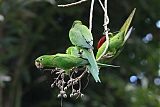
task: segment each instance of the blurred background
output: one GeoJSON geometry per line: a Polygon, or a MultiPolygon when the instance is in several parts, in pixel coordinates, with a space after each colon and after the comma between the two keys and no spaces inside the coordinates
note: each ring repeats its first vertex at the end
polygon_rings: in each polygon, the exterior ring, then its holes
{"type": "MultiPolygon", "coordinates": [[[[88,26],[90,4],[90,0],[79,5],[65,8],[58,8],[56,4],[62,4],[74,2],[76,0],[4,0],[0,0],[0,107],[60,107],[60,99],[56,98],[59,90],[56,88],[51,88],[50,86],[53,81],[53,76],[48,71],[44,72],[37,69],[34,64],[34,60],[39,56],[45,54],[49,54],[64,53],[67,47],[71,46],[68,36],[71,27],[74,20],[78,19],[88,26]]],[[[63,106],[66,107],[160,107],[160,32],[160,0],[108,0],[108,12],[110,20],[109,27],[112,32],[119,30],[122,25],[133,9],[137,8],[136,14],[132,23],[135,29],[125,46],[122,52],[112,63],[113,64],[122,66],[119,68],[107,68],[101,69],[100,76],[102,83],[97,85],[91,76],[88,87],[81,92],[85,94],[85,97],[81,99],[68,98],[63,100],[63,106]],[[133,76],[137,76],[139,79],[134,84],[130,82],[133,76]]],[[[95,0],[93,24],[94,48],[96,46],[98,41],[101,37],[103,32],[103,12],[97,0],[95,0]]]]}

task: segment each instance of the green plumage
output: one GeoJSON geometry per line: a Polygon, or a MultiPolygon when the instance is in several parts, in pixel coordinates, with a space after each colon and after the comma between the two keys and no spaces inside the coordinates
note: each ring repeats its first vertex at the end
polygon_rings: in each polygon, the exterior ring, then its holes
{"type": "Polygon", "coordinates": [[[96,82],[101,82],[99,78],[99,69],[96,61],[94,57],[93,51],[89,51],[85,49],[81,49],[83,50],[82,56],[87,59],[88,59],[89,65],[87,65],[87,68],[94,78],[96,82]]]}
{"type": "Polygon", "coordinates": [[[69,32],[69,37],[72,44],[82,49],[83,51],[84,56],[85,56],[89,63],[88,67],[89,65],[91,69],[89,70],[92,75],[94,78],[96,82],[100,82],[99,76],[97,75],[99,75],[99,71],[98,66],[95,59],[92,49],[93,49],[93,39],[92,34],[88,28],[84,25],[83,25],[81,21],[76,20],[76,22],[75,20],[70,31],[69,32]]]}
{"type": "MultiPolygon", "coordinates": [[[[114,36],[111,38],[110,38],[109,42],[109,46],[107,52],[105,53],[112,55],[116,54],[116,52],[120,47],[121,49],[122,44],[124,40],[124,32],[120,32],[114,36]]],[[[103,52],[106,46],[106,42],[104,42],[100,48],[98,50],[96,57],[97,60],[99,57],[103,52]]]]}
{"type": "MultiPolygon", "coordinates": [[[[75,46],[70,46],[72,47],[67,48],[66,53],[72,55],[73,55],[80,58],[88,60],[87,59],[85,55],[84,56],[83,50],[75,46]]],[[[97,64],[99,68],[104,67],[120,67],[118,66],[107,64],[97,62],[97,64]]],[[[88,62],[87,67],[89,63],[90,62],[88,62]]]]}
{"type": "MultiPolygon", "coordinates": [[[[100,82],[99,74],[99,70],[98,66],[99,64],[99,67],[107,67],[109,66],[114,67],[118,67],[118,66],[103,64],[107,62],[108,62],[109,59],[113,59],[121,52],[122,48],[129,36],[131,32],[132,28],[129,31],[128,30],[130,24],[134,15],[135,11],[135,8],[120,30],[117,34],[110,36],[109,45],[109,47],[106,53],[100,60],[96,62],[93,51],[93,39],[92,34],[88,28],[84,25],[83,25],[81,21],[74,21],[72,27],[69,32],[69,37],[72,44],[76,46],[69,47],[66,51],[66,54],[46,55],[41,56],[39,57],[35,60],[35,64],[37,68],[51,68],[55,67],[56,68],[60,68],[66,71],[66,73],[75,67],[84,66],[86,66],[94,78],[96,82],[100,82]]],[[[96,56],[98,58],[103,52],[105,48],[106,44],[107,43],[103,43],[101,47],[99,49],[96,56]]]]}
{"type": "MultiPolygon", "coordinates": [[[[129,37],[131,33],[132,29],[132,26],[129,30],[128,32],[128,29],[130,25],[136,10],[137,9],[134,9],[123,25],[117,34],[114,35],[110,37],[109,43],[109,47],[106,53],[99,61],[99,62],[103,63],[110,62],[120,54],[126,41],[129,37]]],[[[99,57],[103,52],[105,50],[106,42],[104,42],[100,48],[99,48],[97,53],[96,55],[96,59],[100,58],[99,57]]]]}
{"type": "Polygon", "coordinates": [[[67,48],[66,53],[72,55],[79,57],[81,57],[80,48],[75,46],[70,46],[72,47],[67,48]]]}
{"type": "Polygon", "coordinates": [[[82,22],[77,20],[76,22],[75,20],[72,26],[72,27],[69,32],[69,36],[70,40],[73,45],[85,48],[92,49],[93,49],[92,44],[93,46],[93,39],[92,34],[89,30],[85,25],[82,25],[82,22]]]}
{"type": "Polygon", "coordinates": [[[60,68],[64,70],[69,70],[73,68],[74,67],[83,66],[89,63],[88,62],[88,61],[81,58],[79,58],[73,55],[65,54],[58,54],[54,55],[45,55],[38,57],[35,61],[35,65],[36,63],[37,68],[42,68],[53,67],[60,68]]]}
{"type": "Polygon", "coordinates": [[[121,28],[120,31],[124,31],[125,36],[126,35],[128,31],[128,30],[133,18],[136,11],[136,8],[134,8],[134,9],[129,16],[121,28]]]}

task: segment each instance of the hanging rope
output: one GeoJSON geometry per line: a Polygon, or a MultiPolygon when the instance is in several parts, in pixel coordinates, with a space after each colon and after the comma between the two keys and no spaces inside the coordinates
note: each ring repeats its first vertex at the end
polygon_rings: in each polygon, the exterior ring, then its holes
{"type": "MultiPolygon", "coordinates": [[[[109,19],[107,11],[107,0],[105,0],[104,3],[104,26],[103,24],[104,28],[104,33],[106,37],[106,45],[105,49],[102,54],[101,54],[97,60],[98,62],[100,60],[103,55],[105,55],[106,51],[108,50],[109,42],[108,31],[108,27],[107,26],[109,23],[109,19]]],[[[100,4],[103,10],[103,5],[101,1],[99,0],[100,4]]]]}

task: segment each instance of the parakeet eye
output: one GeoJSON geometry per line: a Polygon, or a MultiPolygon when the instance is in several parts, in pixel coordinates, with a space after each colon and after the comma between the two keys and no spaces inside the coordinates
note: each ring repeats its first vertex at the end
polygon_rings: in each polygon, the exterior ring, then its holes
{"type": "Polygon", "coordinates": [[[40,61],[44,60],[42,59],[44,58],[40,58],[40,61]]]}
{"type": "Polygon", "coordinates": [[[83,52],[83,50],[81,50],[80,49],[79,54],[82,54],[83,52]]]}

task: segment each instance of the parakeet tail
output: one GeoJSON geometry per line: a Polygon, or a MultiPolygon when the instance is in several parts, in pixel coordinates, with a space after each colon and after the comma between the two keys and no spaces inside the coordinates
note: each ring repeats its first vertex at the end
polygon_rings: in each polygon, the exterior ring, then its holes
{"type": "Polygon", "coordinates": [[[94,78],[96,82],[101,82],[99,76],[99,69],[94,56],[93,50],[91,50],[83,49],[84,54],[85,56],[88,60],[90,64],[90,65],[87,66],[87,67],[89,71],[92,75],[94,78]]]}

